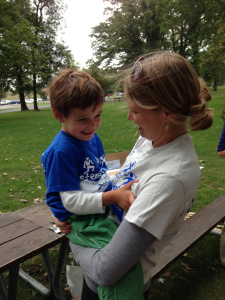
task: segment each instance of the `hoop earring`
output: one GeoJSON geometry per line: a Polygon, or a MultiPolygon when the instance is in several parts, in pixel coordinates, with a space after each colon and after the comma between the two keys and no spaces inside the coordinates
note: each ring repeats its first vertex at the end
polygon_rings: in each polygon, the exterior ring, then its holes
{"type": "Polygon", "coordinates": [[[167,122],[165,128],[168,132],[169,128],[168,123],[167,122]]]}

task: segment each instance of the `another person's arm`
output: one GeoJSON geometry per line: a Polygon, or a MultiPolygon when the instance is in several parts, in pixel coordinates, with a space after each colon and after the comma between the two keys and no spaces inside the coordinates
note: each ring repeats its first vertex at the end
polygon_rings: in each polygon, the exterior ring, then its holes
{"type": "Polygon", "coordinates": [[[75,260],[89,276],[96,283],[103,286],[109,286],[115,284],[133,265],[139,261],[141,256],[156,239],[155,237],[145,230],[125,220],[121,224],[112,239],[110,243],[100,250],[78,246],[72,243],[70,245],[75,260]]]}
{"type": "Polygon", "coordinates": [[[225,122],[223,128],[223,129],[221,134],[217,150],[219,156],[225,157],[225,122]]]}

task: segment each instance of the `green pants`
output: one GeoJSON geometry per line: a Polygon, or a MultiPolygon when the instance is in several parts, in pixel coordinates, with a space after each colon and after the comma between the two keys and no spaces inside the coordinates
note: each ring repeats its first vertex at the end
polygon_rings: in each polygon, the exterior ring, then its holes
{"type": "MultiPolygon", "coordinates": [[[[109,243],[114,234],[117,229],[116,225],[112,221],[107,218],[105,214],[100,214],[98,215],[89,215],[81,216],[75,215],[71,216],[68,220],[72,227],[71,232],[68,236],[71,242],[77,245],[99,249],[103,248],[103,247],[109,243]]],[[[140,262],[139,262],[129,270],[115,285],[111,286],[98,286],[98,295],[100,300],[143,300],[143,276],[142,267],[140,262]]]]}

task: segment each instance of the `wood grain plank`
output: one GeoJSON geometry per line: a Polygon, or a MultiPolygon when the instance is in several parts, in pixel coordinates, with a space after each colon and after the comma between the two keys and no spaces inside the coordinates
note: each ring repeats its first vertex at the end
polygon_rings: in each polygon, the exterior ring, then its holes
{"type": "MultiPolygon", "coordinates": [[[[21,219],[16,222],[13,222],[7,226],[0,228],[0,245],[1,245],[10,241],[14,239],[17,239],[19,243],[20,242],[19,239],[20,237],[41,227],[41,226],[37,224],[25,219],[21,219]]],[[[12,218],[13,220],[13,216],[9,218],[12,218]]],[[[10,252],[10,247],[9,250],[10,252]]]]}
{"type": "Polygon", "coordinates": [[[60,243],[66,236],[62,234],[57,234],[43,227],[41,227],[20,237],[20,238],[12,240],[7,243],[0,246],[0,273],[4,272],[9,269],[27,260],[56,245],[60,243]]]}
{"type": "Polygon", "coordinates": [[[15,215],[13,212],[10,212],[0,215],[0,228],[4,227],[10,224],[18,221],[22,219],[23,219],[23,217],[15,215]]]}
{"type": "Polygon", "coordinates": [[[164,248],[161,254],[160,259],[157,265],[151,270],[152,278],[171,264],[173,261],[184,253],[195,243],[204,235],[212,230],[216,225],[225,220],[225,196],[221,196],[184,221],[178,233],[174,238],[169,246],[164,248]]]}

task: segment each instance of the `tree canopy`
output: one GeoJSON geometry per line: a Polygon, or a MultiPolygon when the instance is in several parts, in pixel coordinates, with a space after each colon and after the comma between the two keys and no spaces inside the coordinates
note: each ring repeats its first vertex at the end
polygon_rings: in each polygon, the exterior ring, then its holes
{"type": "Polygon", "coordinates": [[[92,47],[95,52],[95,64],[99,66],[106,67],[125,66],[133,62],[140,56],[153,50],[167,50],[176,52],[187,58],[191,62],[198,73],[206,78],[210,81],[219,82],[224,81],[224,64],[225,58],[224,49],[225,31],[224,33],[225,15],[225,0],[207,0],[203,1],[199,0],[104,0],[107,6],[105,9],[106,21],[93,28],[91,36],[92,38],[92,47]]]}

